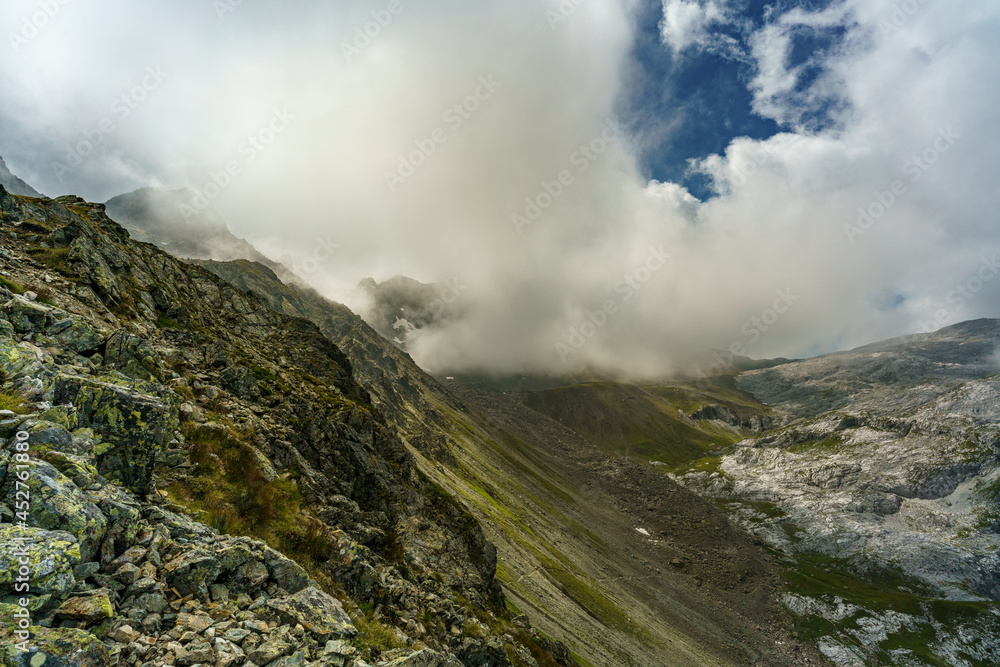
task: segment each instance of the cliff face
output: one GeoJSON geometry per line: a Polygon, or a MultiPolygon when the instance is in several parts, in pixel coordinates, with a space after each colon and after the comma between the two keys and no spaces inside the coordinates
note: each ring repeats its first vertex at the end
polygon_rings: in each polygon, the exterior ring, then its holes
{"type": "Polygon", "coordinates": [[[289,664],[363,664],[378,657],[405,660],[416,649],[427,647],[422,659],[471,665],[516,664],[521,655],[548,664],[569,664],[565,649],[528,629],[514,626],[495,578],[496,552],[470,514],[418,471],[410,454],[358,382],[349,359],[311,323],[276,312],[261,300],[148,244],[138,243],[105,215],[104,206],[69,197],[50,200],[13,197],[0,188],[0,340],[3,389],[0,434],[11,446],[0,457],[0,561],[9,565],[0,581],[3,644],[9,664],[34,664],[31,652],[44,652],[59,664],[105,664],[108,652],[129,664],[289,664]],[[14,621],[22,592],[11,575],[21,550],[19,519],[29,540],[31,636],[27,653],[18,653],[14,621]],[[15,433],[27,433],[28,458],[17,458],[15,433]],[[19,481],[30,486],[30,503],[20,506],[19,481]]]}

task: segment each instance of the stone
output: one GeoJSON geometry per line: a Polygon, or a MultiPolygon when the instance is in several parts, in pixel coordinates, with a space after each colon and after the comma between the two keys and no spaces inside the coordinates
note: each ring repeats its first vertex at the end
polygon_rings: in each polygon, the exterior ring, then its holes
{"type": "Polygon", "coordinates": [[[74,537],[68,533],[29,527],[23,531],[17,525],[1,524],[0,529],[0,596],[14,595],[16,580],[20,566],[22,544],[28,561],[27,575],[31,583],[31,594],[36,595],[54,594],[61,597],[73,588],[75,581],[73,572],[80,562],[80,549],[74,537]],[[26,538],[25,542],[20,542],[21,538],[26,538]]]}
{"type": "Polygon", "coordinates": [[[129,586],[135,582],[139,577],[139,568],[135,565],[131,563],[126,563],[117,569],[114,574],[114,578],[125,586],[129,586]]]}
{"type": "Polygon", "coordinates": [[[248,654],[247,658],[256,665],[267,665],[274,660],[287,655],[291,652],[292,645],[285,641],[275,638],[266,641],[248,654]]]}
{"type": "Polygon", "coordinates": [[[177,615],[176,623],[176,627],[182,630],[189,630],[198,634],[202,633],[213,625],[213,619],[206,615],[197,615],[186,613],[181,613],[177,615]]]}
{"type": "Polygon", "coordinates": [[[300,624],[307,630],[322,640],[354,637],[358,633],[343,608],[339,600],[316,588],[309,587],[292,596],[268,600],[267,608],[276,614],[282,624],[293,625],[300,624]]]}
{"type": "Polygon", "coordinates": [[[296,593],[302,590],[308,585],[309,579],[308,573],[301,566],[272,549],[266,548],[269,556],[266,563],[270,575],[280,588],[290,593],[296,593]]]}
{"type": "Polygon", "coordinates": [[[213,602],[226,602],[229,598],[229,591],[226,586],[219,584],[212,584],[209,588],[210,595],[213,602]]]}
{"type": "Polygon", "coordinates": [[[106,667],[112,663],[107,647],[95,636],[83,630],[68,628],[53,629],[40,627],[31,627],[32,635],[26,652],[19,651],[13,639],[6,637],[6,628],[0,630],[0,662],[7,667],[106,667]]]}
{"type": "Polygon", "coordinates": [[[51,308],[34,302],[21,295],[14,294],[12,298],[0,307],[0,313],[12,326],[15,332],[22,334],[43,331],[52,318],[50,314],[51,308]]]}
{"type": "Polygon", "coordinates": [[[162,569],[168,584],[183,595],[196,595],[203,596],[208,594],[208,586],[214,582],[220,571],[220,566],[218,562],[213,556],[198,550],[191,550],[164,564],[162,569]]]}
{"type": "Polygon", "coordinates": [[[160,398],[170,393],[160,386],[143,386],[147,391],[157,391],[160,395],[152,395],[127,386],[61,374],[55,379],[54,400],[58,403],[72,403],[77,408],[81,424],[92,429],[107,441],[95,450],[98,470],[110,479],[119,480],[126,488],[144,496],[153,492],[152,474],[157,454],[164,449],[172,434],[179,424],[175,404],[179,400],[160,398]]]}
{"type": "MultiPolygon", "coordinates": [[[[42,529],[68,532],[78,540],[82,561],[94,560],[107,529],[107,520],[102,513],[73,482],[50,464],[33,458],[28,464],[28,477],[26,481],[30,495],[29,524],[42,529]]],[[[4,486],[4,496],[9,507],[15,506],[18,489],[12,476],[4,486]]]]}
{"type": "Polygon", "coordinates": [[[179,648],[175,650],[176,663],[183,667],[188,667],[192,665],[208,663],[210,664],[215,661],[215,654],[210,644],[202,641],[193,643],[179,648]]]}
{"type": "Polygon", "coordinates": [[[130,625],[123,625],[109,632],[108,637],[114,641],[125,644],[129,644],[136,640],[141,634],[134,630],[130,625]]]}
{"type": "Polygon", "coordinates": [[[386,664],[385,667],[464,667],[462,663],[445,655],[429,649],[425,649],[413,653],[407,656],[398,658],[386,664]]]}
{"type": "Polygon", "coordinates": [[[226,640],[235,643],[242,643],[243,640],[252,633],[250,630],[239,628],[232,628],[224,631],[223,638],[226,640]]]}
{"type": "Polygon", "coordinates": [[[151,381],[159,380],[161,376],[157,352],[147,341],[126,331],[118,331],[108,339],[104,356],[104,365],[118,369],[128,376],[151,381]]]}
{"type": "Polygon", "coordinates": [[[98,590],[86,596],[68,598],[56,611],[56,618],[77,621],[82,621],[88,626],[114,618],[114,609],[107,590],[98,590]]]}
{"type": "Polygon", "coordinates": [[[304,653],[299,651],[289,656],[277,659],[268,665],[268,667],[303,667],[306,663],[306,657],[304,653]]]}

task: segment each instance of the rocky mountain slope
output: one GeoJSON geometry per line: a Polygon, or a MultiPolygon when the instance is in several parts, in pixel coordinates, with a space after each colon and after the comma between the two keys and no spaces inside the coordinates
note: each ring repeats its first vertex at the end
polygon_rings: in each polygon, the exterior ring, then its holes
{"type": "Polygon", "coordinates": [[[980,320],[819,358],[743,374],[735,379],[738,386],[784,415],[785,425],[738,443],[721,456],[703,459],[677,477],[687,486],[722,502],[752,531],[787,558],[795,571],[795,584],[785,603],[799,615],[803,632],[821,642],[824,651],[840,665],[991,665],[1000,663],[1000,482],[1000,320],[980,320]]]}
{"type": "Polygon", "coordinates": [[[353,371],[416,461],[417,468],[475,516],[498,551],[498,574],[512,609],[530,614],[531,622],[547,634],[567,642],[580,665],[766,664],[818,664],[821,658],[811,647],[798,645],[789,634],[790,621],[777,602],[782,584],[765,554],[731,528],[724,515],[660,475],[648,476],[649,490],[635,484],[632,475],[649,474],[628,460],[612,459],[572,432],[528,409],[517,418],[488,412],[505,403],[514,411],[524,408],[493,393],[486,399],[476,390],[478,406],[454,396],[348,309],[306,289],[282,283],[270,268],[250,261],[196,262],[240,289],[261,296],[278,312],[310,319],[350,359],[353,371]],[[661,500],[648,503],[668,521],[645,528],[631,514],[647,493],[661,500]],[[660,535],[649,532],[672,524],[679,527],[666,546],[660,535]],[[607,490],[618,496],[609,504],[607,490]],[[713,550],[721,541],[729,546],[713,550]]]}
{"type": "Polygon", "coordinates": [[[516,625],[495,577],[496,553],[473,517],[425,476],[355,377],[349,360],[312,323],[284,315],[198,267],[181,262],[151,245],[136,243],[96,205],[69,196],[55,200],[15,197],[0,188],[0,339],[3,389],[0,431],[7,445],[0,459],[0,562],[0,644],[10,665],[196,664],[329,665],[534,665],[571,664],[567,650],[521,623],[516,625]],[[25,636],[16,634],[25,615],[25,636]]]}
{"type": "Polygon", "coordinates": [[[405,441],[421,470],[473,513],[498,549],[498,577],[513,607],[528,614],[542,631],[568,643],[580,665],[665,665],[742,664],[819,664],[821,659],[810,647],[797,645],[787,630],[790,623],[777,603],[782,584],[766,555],[731,527],[723,514],[662,476],[627,459],[609,457],[568,429],[528,409],[487,382],[461,377],[445,388],[349,310],[314,293],[281,283],[268,268],[247,261],[199,263],[233,284],[265,298],[275,309],[308,317],[349,357],[357,377],[372,392],[373,402],[405,441]]]}

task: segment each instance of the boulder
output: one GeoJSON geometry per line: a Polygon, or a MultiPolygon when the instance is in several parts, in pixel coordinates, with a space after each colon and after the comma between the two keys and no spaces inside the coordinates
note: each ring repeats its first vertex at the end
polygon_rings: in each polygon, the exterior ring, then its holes
{"type": "Polygon", "coordinates": [[[429,649],[425,649],[413,653],[408,656],[398,658],[388,663],[385,667],[465,667],[462,663],[448,656],[429,649]]]}
{"type": "MultiPolygon", "coordinates": [[[[68,532],[78,540],[80,556],[85,562],[93,560],[99,549],[107,529],[107,520],[104,515],[71,480],[47,463],[33,459],[29,463],[27,486],[31,497],[28,524],[42,529],[68,532]]],[[[11,507],[16,506],[17,485],[11,476],[6,482],[3,489],[6,504],[11,507]]]]}
{"type": "Polygon", "coordinates": [[[27,577],[30,582],[32,595],[52,595],[61,596],[71,590],[75,583],[73,571],[81,563],[80,548],[73,536],[66,532],[45,530],[40,528],[28,528],[23,531],[17,525],[1,524],[0,529],[0,597],[22,593],[15,588],[19,570],[22,546],[28,556],[27,577]],[[23,543],[19,541],[21,537],[28,538],[23,543]]]}
{"type": "Polygon", "coordinates": [[[114,618],[114,609],[107,590],[99,589],[86,596],[72,597],[66,600],[59,608],[56,613],[57,619],[83,622],[88,626],[114,618]]]}
{"type": "Polygon", "coordinates": [[[467,639],[456,653],[461,663],[467,667],[513,667],[507,655],[502,642],[499,637],[494,636],[481,640],[467,639]]]}
{"type": "Polygon", "coordinates": [[[0,307],[0,312],[3,316],[12,326],[15,332],[22,334],[38,332],[44,330],[52,318],[51,313],[52,309],[48,307],[29,300],[23,296],[15,294],[12,298],[0,307]]]}
{"type": "Polygon", "coordinates": [[[288,597],[267,600],[267,608],[278,617],[282,624],[294,626],[299,624],[322,640],[348,638],[356,635],[357,631],[339,601],[328,594],[316,588],[310,587],[288,597]]]}
{"type": "Polygon", "coordinates": [[[213,554],[209,554],[200,550],[191,550],[166,563],[163,568],[164,575],[169,585],[175,589],[182,595],[193,595],[204,596],[208,595],[208,588],[218,576],[220,571],[220,566],[213,554]]]}
{"type": "Polygon", "coordinates": [[[115,368],[127,375],[145,380],[159,380],[161,376],[158,355],[150,343],[140,337],[125,331],[117,331],[107,342],[104,357],[104,366],[115,368]]]}
{"type": "Polygon", "coordinates": [[[32,626],[30,629],[31,637],[27,644],[27,651],[23,652],[17,646],[18,639],[5,639],[4,630],[0,630],[0,659],[5,667],[106,667],[112,663],[107,648],[97,637],[83,630],[67,628],[52,629],[32,626]]]}
{"type": "MultiPolygon", "coordinates": [[[[144,393],[127,386],[68,375],[60,375],[55,380],[54,399],[56,403],[71,403],[77,408],[81,425],[88,426],[108,441],[95,449],[98,470],[110,479],[120,480],[123,485],[143,496],[153,492],[152,474],[157,454],[164,449],[179,422],[174,404],[157,396],[144,393]]],[[[157,385],[148,385],[148,389],[157,389],[157,385]]],[[[168,392],[161,387],[164,397],[168,392]]]]}
{"type": "Polygon", "coordinates": [[[43,339],[53,346],[58,347],[78,353],[91,352],[97,350],[100,346],[102,341],[99,332],[85,322],[70,318],[64,318],[53,323],[46,330],[43,339]]]}

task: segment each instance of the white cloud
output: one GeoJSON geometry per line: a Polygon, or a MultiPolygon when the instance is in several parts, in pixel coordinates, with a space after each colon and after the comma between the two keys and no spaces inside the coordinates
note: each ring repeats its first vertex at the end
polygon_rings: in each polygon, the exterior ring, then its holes
{"type": "Polygon", "coordinates": [[[680,53],[691,47],[714,50],[721,53],[736,54],[739,50],[737,43],[732,37],[717,32],[712,34],[711,27],[730,23],[733,19],[724,6],[712,1],[705,3],[695,0],[663,0],[663,17],[659,25],[662,40],[676,52],[680,53]]]}
{"type": "MultiPolygon", "coordinates": [[[[235,156],[249,133],[259,131],[276,106],[288,105],[297,118],[215,201],[236,232],[278,255],[312,256],[318,239],[331,239],[339,253],[310,276],[330,295],[368,275],[383,279],[400,272],[426,281],[458,278],[468,287],[469,317],[453,327],[419,337],[413,355],[429,368],[566,369],[591,366],[649,375],[686,363],[704,349],[744,343],[750,356],[797,356],[914,331],[940,311],[950,321],[998,315],[1000,281],[992,281],[958,309],[949,292],[975,274],[984,253],[1000,252],[997,236],[1000,92],[991,84],[998,66],[1000,6],[968,0],[927,4],[887,36],[879,27],[894,14],[892,0],[852,0],[836,13],[775,15],[752,42],[760,71],[753,85],[763,112],[788,120],[790,131],[761,142],[742,138],[698,165],[717,183],[718,195],[700,203],[676,184],[644,182],[627,138],[616,139],[582,172],[572,158],[599,137],[618,97],[622,67],[632,48],[628,9],[613,0],[585,2],[554,34],[532,0],[488,4],[457,1],[410,5],[353,63],[346,63],[339,45],[370,19],[371,3],[295,2],[293,8],[246,2],[220,23],[210,7],[154,0],[142,4],[112,0],[86,8],[71,4],[23,50],[0,60],[6,93],[0,100],[0,151],[32,184],[53,195],[69,191],[97,200],[151,182],[200,185],[235,156]],[[152,64],[162,64],[171,75],[63,186],[52,176],[51,165],[152,64]],[[394,194],[385,186],[384,173],[443,122],[443,111],[474,93],[479,77],[492,73],[502,84],[394,194]],[[814,56],[823,75],[800,91],[786,40],[793,30],[825,22],[845,26],[844,48],[814,56]],[[574,179],[523,235],[513,227],[511,217],[568,170],[574,179]],[[899,179],[907,190],[852,245],[843,230],[899,179]],[[563,366],[555,348],[610,300],[619,307],[563,366]],[[836,126],[812,133],[796,129],[797,110],[829,98],[841,104],[836,126]],[[770,307],[778,290],[791,289],[799,300],[754,339],[743,328],[770,307]],[[627,301],[614,287],[629,276],[644,277],[651,247],[671,255],[627,301]],[[960,137],[913,181],[911,168],[949,127],[960,137]],[[895,293],[905,300],[891,311],[877,306],[895,293]],[[187,36],[183,43],[156,37],[177,32],[187,36]]],[[[691,49],[722,20],[738,21],[710,2],[671,23],[670,39],[691,49]]],[[[0,20],[13,26],[37,4],[16,0],[0,7],[0,20]]]]}

